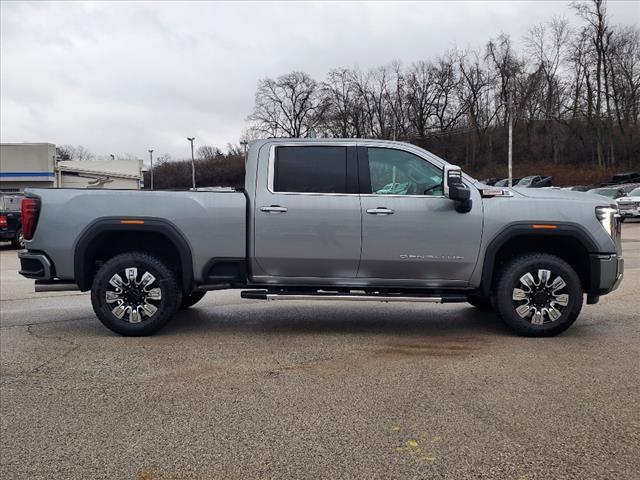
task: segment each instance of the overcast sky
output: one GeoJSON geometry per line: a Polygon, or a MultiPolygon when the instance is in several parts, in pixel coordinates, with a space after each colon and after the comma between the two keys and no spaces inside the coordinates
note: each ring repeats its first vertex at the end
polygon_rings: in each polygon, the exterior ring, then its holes
{"type": "MultiPolygon", "coordinates": [[[[433,57],[452,47],[481,46],[502,31],[519,41],[530,26],[558,15],[568,17],[574,26],[580,23],[566,1],[374,3],[345,2],[305,3],[121,2],[15,3],[2,1],[1,5],[0,56],[0,136],[2,142],[49,142],[57,144],[82,144],[98,155],[128,153],[146,159],[148,148],[180,158],[189,155],[187,136],[196,136],[196,145],[208,144],[224,147],[227,142],[237,143],[252,109],[256,84],[259,79],[302,69],[321,80],[329,69],[340,66],[377,66],[398,59],[404,64],[433,57]]],[[[608,8],[612,23],[640,23],[640,1],[610,1],[608,8]]]]}

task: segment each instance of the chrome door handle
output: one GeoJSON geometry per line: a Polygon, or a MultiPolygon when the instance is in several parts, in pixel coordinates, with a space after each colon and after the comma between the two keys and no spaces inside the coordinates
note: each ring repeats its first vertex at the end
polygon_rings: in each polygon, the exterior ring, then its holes
{"type": "Polygon", "coordinates": [[[366,213],[370,214],[379,215],[389,215],[394,213],[394,210],[382,207],[377,208],[368,209],[367,208],[366,213]]]}
{"type": "Polygon", "coordinates": [[[264,212],[284,213],[288,211],[287,207],[282,207],[277,205],[273,205],[271,206],[262,206],[260,210],[264,212]]]}

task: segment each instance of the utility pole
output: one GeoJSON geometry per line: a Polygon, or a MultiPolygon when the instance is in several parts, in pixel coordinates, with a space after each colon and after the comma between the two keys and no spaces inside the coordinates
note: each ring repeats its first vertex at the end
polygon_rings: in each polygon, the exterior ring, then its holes
{"type": "Polygon", "coordinates": [[[244,157],[245,163],[246,165],[247,157],[247,151],[248,141],[245,139],[244,139],[240,141],[240,145],[243,147],[244,153],[244,157]]]}
{"type": "Polygon", "coordinates": [[[509,86],[508,99],[508,186],[511,187],[513,186],[512,161],[512,147],[513,125],[513,116],[512,95],[512,91],[511,86],[509,86]]]}
{"type": "Polygon", "coordinates": [[[154,150],[153,149],[149,149],[150,159],[150,190],[154,190],[153,175],[153,157],[152,155],[154,150]]]}
{"type": "Polygon", "coordinates": [[[194,149],[193,142],[195,139],[195,137],[187,137],[187,140],[191,143],[191,147],[192,167],[192,188],[194,191],[196,187],[195,174],[195,170],[194,149]]]}

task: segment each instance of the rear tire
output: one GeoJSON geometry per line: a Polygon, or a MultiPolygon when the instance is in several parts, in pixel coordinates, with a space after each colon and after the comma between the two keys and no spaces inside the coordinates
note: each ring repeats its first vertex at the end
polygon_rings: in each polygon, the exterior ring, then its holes
{"type": "Polygon", "coordinates": [[[187,295],[183,295],[182,300],[180,307],[181,310],[187,309],[194,305],[202,299],[205,295],[207,291],[197,291],[187,295]]]}
{"type": "Polygon", "coordinates": [[[165,263],[158,259],[145,253],[133,252],[118,255],[107,261],[96,274],[92,285],[91,298],[93,309],[100,321],[113,332],[126,336],[141,336],[150,335],[160,330],[176,312],[182,300],[182,295],[175,276],[165,263]]]}
{"type": "Polygon", "coordinates": [[[480,310],[488,311],[493,309],[491,298],[477,295],[468,295],[467,298],[468,303],[480,310]]]}
{"type": "Polygon", "coordinates": [[[499,315],[505,323],[520,335],[534,337],[549,337],[563,332],[571,326],[577,318],[581,310],[583,302],[583,293],[579,277],[570,265],[557,256],[541,253],[533,253],[513,260],[504,267],[500,275],[496,291],[496,308],[499,315]]]}

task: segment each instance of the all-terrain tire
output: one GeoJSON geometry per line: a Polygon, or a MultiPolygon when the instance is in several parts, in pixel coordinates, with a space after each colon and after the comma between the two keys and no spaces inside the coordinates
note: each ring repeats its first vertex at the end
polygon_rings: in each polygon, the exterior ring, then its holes
{"type": "Polygon", "coordinates": [[[495,305],[498,314],[505,323],[519,335],[534,337],[548,337],[562,333],[574,323],[580,313],[583,302],[583,292],[579,276],[569,264],[557,256],[544,253],[532,253],[512,260],[502,269],[499,275],[496,291],[495,305]],[[527,284],[527,273],[532,276],[531,289],[527,284]],[[565,283],[562,288],[554,288],[561,283],[565,283]],[[530,313],[522,315],[528,308],[530,313]],[[514,299],[527,296],[527,299],[514,299]],[[541,314],[541,318],[535,314],[541,314]]]}
{"type": "Polygon", "coordinates": [[[94,312],[102,323],[112,331],[124,336],[141,336],[150,335],[160,330],[173,317],[182,301],[182,294],[174,274],[166,264],[157,258],[141,252],[132,252],[118,255],[104,263],[95,276],[91,291],[91,299],[94,312]],[[118,288],[119,278],[127,283],[118,288]],[[144,277],[149,273],[154,279],[149,281],[150,277],[144,277]],[[133,269],[137,272],[134,278],[133,269]],[[136,314],[132,314],[135,306],[136,314]]]}
{"type": "Polygon", "coordinates": [[[183,295],[181,304],[179,308],[182,310],[187,309],[199,302],[205,295],[207,291],[197,291],[187,295],[183,295]]]}

